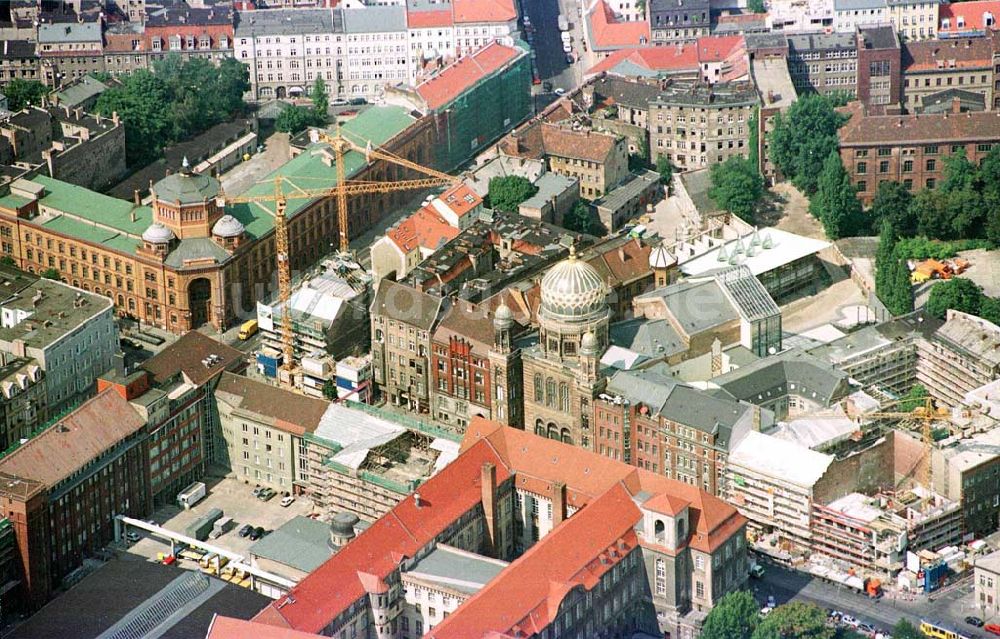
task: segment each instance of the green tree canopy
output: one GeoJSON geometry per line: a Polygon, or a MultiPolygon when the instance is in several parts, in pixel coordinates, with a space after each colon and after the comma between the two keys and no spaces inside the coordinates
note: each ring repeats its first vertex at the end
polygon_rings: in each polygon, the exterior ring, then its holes
{"type": "Polygon", "coordinates": [[[894,639],[925,639],[924,635],[919,631],[917,627],[909,621],[901,617],[896,623],[891,633],[894,639]]]}
{"type": "Polygon", "coordinates": [[[38,274],[43,278],[54,280],[60,280],[60,273],[58,269],[54,268],[47,268],[38,274]]]}
{"type": "Polygon", "coordinates": [[[9,110],[14,111],[19,111],[29,105],[40,105],[43,97],[48,94],[48,88],[43,84],[37,81],[16,78],[7,83],[3,88],[3,94],[7,97],[9,110]]]}
{"type": "Polygon", "coordinates": [[[761,13],[766,13],[766,9],[765,5],[764,0],[748,0],[748,10],[752,13],[758,14],[761,13]]]}
{"type": "Polygon", "coordinates": [[[310,92],[313,103],[313,107],[314,117],[318,125],[324,124],[328,121],[329,115],[329,99],[326,84],[323,78],[318,73],[310,92]]]}
{"type": "Polygon", "coordinates": [[[116,112],[125,124],[127,162],[131,165],[144,165],[157,157],[162,146],[171,139],[174,129],[171,119],[170,106],[172,102],[169,87],[163,80],[147,70],[137,70],[124,78],[122,86],[110,88],[99,96],[94,110],[108,116],[116,112]]]}
{"type": "Polygon", "coordinates": [[[889,222],[898,233],[905,237],[913,236],[917,228],[916,219],[911,215],[912,194],[902,183],[894,181],[887,181],[880,183],[870,211],[870,218],[875,228],[879,228],[883,222],[889,222]]]}
{"type": "Polygon", "coordinates": [[[948,308],[978,316],[984,295],[981,288],[971,280],[964,278],[957,277],[948,280],[935,283],[930,292],[925,309],[930,315],[940,318],[945,318],[948,308]]]}
{"type": "Polygon", "coordinates": [[[656,164],[656,170],[660,177],[660,183],[668,187],[671,181],[673,173],[673,168],[672,166],[665,156],[661,155],[657,157],[656,164]]]}
{"type": "Polygon", "coordinates": [[[846,117],[836,112],[832,103],[828,98],[817,94],[807,94],[793,103],[786,113],[775,116],[773,129],[769,135],[770,139],[769,151],[771,161],[799,188],[810,195],[818,188],[818,179],[826,158],[838,148],[837,130],[846,121],[846,117]]]}
{"type": "Polygon", "coordinates": [[[895,229],[889,220],[883,220],[879,237],[879,245],[876,253],[875,268],[876,291],[880,298],[884,298],[888,292],[891,280],[891,264],[896,258],[895,250],[897,242],[895,229]]]}
{"type": "Polygon", "coordinates": [[[583,200],[577,200],[572,208],[563,218],[563,225],[566,229],[580,233],[591,235],[602,235],[604,230],[600,222],[588,203],[583,200]]]}
{"type": "Polygon", "coordinates": [[[897,410],[901,412],[911,412],[916,408],[924,406],[925,400],[929,397],[929,393],[924,385],[918,384],[914,384],[910,389],[900,400],[897,406],[897,410]]]}
{"type": "Polygon", "coordinates": [[[520,176],[505,176],[503,177],[495,177],[490,180],[488,188],[488,197],[491,208],[507,212],[516,212],[520,204],[537,193],[538,188],[525,178],[520,176]]]}
{"type": "Polygon", "coordinates": [[[748,152],[748,159],[751,165],[755,167],[759,174],[760,170],[759,141],[759,107],[755,106],[751,114],[748,124],[749,131],[748,152]]]}
{"type": "Polygon", "coordinates": [[[834,150],[827,155],[818,178],[818,188],[810,202],[810,211],[823,225],[829,239],[836,239],[857,234],[864,225],[862,218],[862,208],[857,196],[857,192],[842,164],[839,154],[834,150]]]}
{"type": "Polygon", "coordinates": [[[736,156],[732,156],[722,163],[712,165],[710,171],[711,184],[708,195],[717,205],[748,222],[753,222],[757,205],[764,192],[763,180],[757,169],[747,159],[736,156]]]}
{"type": "Polygon", "coordinates": [[[277,131],[288,133],[293,135],[300,132],[309,126],[315,123],[314,113],[308,108],[297,106],[291,106],[284,109],[278,116],[275,121],[275,127],[277,131]]]}
{"type": "Polygon", "coordinates": [[[699,639],[751,639],[760,619],[758,606],[752,594],[747,591],[735,591],[727,594],[717,602],[708,615],[705,620],[699,639]]]}
{"type": "Polygon", "coordinates": [[[752,639],[834,639],[837,630],[826,625],[826,615],[823,610],[812,604],[794,601],[777,607],[764,619],[760,623],[752,635],[752,639]]]}
{"type": "Polygon", "coordinates": [[[978,173],[977,167],[967,159],[965,148],[961,148],[956,152],[943,158],[944,172],[944,177],[939,189],[946,193],[957,191],[972,189],[975,185],[978,173]]]}
{"type": "Polygon", "coordinates": [[[897,316],[912,312],[914,308],[913,292],[910,273],[905,260],[900,258],[897,251],[890,270],[890,291],[887,299],[882,299],[892,313],[897,316]]]}

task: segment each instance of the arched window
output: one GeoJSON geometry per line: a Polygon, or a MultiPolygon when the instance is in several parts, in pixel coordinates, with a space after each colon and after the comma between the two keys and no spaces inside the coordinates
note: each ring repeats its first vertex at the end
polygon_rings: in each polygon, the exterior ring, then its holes
{"type": "Polygon", "coordinates": [[[536,373],[534,376],[534,399],[536,403],[541,404],[544,400],[543,382],[541,374],[536,373]]]}
{"type": "Polygon", "coordinates": [[[665,542],[665,523],[661,520],[657,519],[654,524],[654,536],[656,541],[661,543],[665,542]]]}
{"type": "Polygon", "coordinates": [[[556,404],[556,382],[550,377],[546,379],[546,393],[545,402],[547,407],[555,408],[556,404]]]}
{"type": "Polygon", "coordinates": [[[535,425],[535,434],[545,438],[546,435],[546,429],[544,424],[542,420],[538,418],[535,425]]]}
{"type": "Polygon", "coordinates": [[[681,518],[678,518],[676,527],[677,531],[677,543],[679,544],[683,542],[686,538],[686,532],[685,519],[681,518]]]}
{"type": "Polygon", "coordinates": [[[568,428],[563,428],[560,433],[560,438],[563,443],[572,444],[572,440],[570,432],[568,428]]]}
{"type": "Polygon", "coordinates": [[[568,413],[570,409],[569,400],[569,389],[567,384],[564,382],[559,384],[559,405],[561,411],[568,413]]]}
{"type": "Polygon", "coordinates": [[[559,440],[559,431],[556,425],[550,422],[548,426],[547,438],[555,440],[559,440]]]}

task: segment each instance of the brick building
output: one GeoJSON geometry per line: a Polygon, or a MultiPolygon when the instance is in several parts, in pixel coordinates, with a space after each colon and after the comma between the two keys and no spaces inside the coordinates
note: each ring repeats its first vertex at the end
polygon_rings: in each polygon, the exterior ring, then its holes
{"type": "Polygon", "coordinates": [[[902,100],[901,77],[901,47],[898,35],[891,26],[860,27],[857,33],[858,63],[857,70],[857,98],[872,112],[884,112],[887,107],[899,105],[902,100]]]}
{"type": "MultiPolygon", "coordinates": [[[[270,282],[275,268],[274,203],[227,203],[215,178],[185,169],[154,184],[151,207],[116,199],[41,175],[9,185],[0,197],[0,237],[4,237],[3,252],[24,269],[34,273],[55,267],[65,282],[110,298],[120,313],[178,334],[208,322],[217,328],[230,327],[249,310],[270,282]]],[[[429,162],[434,135],[427,120],[416,121],[396,107],[371,108],[344,126],[345,132],[418,163],[429,162]]],[[[291,269],[303,269],[319,260],[339,236],[332,198],[290,199],[286,212],[291,269]]],[[[308,174],[311,188],[335,185],[337,180],[332,151],[321,143],[292,159],[242,195],[265,197],[274,194],[273,180],[308,174]]],[[[406,194],[388,193],[352,197],[349,202],[349,236],[357,235],[403,200],[406,194]]],[[[367,165],[362,154],[352,152],[345,155],[346,175],[352,179],[383,181],[391,170],[380,160],[367,165]]],[[[282,187],[289,193],[297,188],[285,180],[282,187]]]]}
{"type": "MultiPolygon", "coordinates": [[[[470,424],[459,458],[353,540],[288,593],[238,630],[265,639],[292,630],[336,636],[342,631],[399,639],[424,636],[442,639],[521,634],[554,634],[556,626],[569,635],[594,636],[615,633],[626,636],[635,632],[695,639],[706,612],[726,593],[746,587],[745,519],[723,501],[691,486],[516,429],[479,419],[470,424]],[[455,578],[470,586],[473,596],[462,603],[429,599],[426,588],[440,586],[455,578]],[[486,575],[468,556],[514,562],[508,565],[492,563],[486,575]],[[402,582],[421,585],[404,594],[402,582]],[[422,566],[418,559],[434,555],[422,566]]],[[[209,639],[222,639],[236,631],[236,620],[219,620],[209,639]]]]}
{"type": "Polygon", "coordinates": [[[141,518],[147,517],[153,505],[150,490],[145,420],[117,393],[105,391],[8,455],[0,463],[0,506],[13,524],[20,557],[21,595],[27,608],[36,608],[45,603],[63,578],[81,565],[86,557],[100,550],[114,538],[114,516],[120,514],[141,518]]]}
{"type": "Polygon", "coordinates": [[[984,104],[989,105],[993,104],[993,39],[989,37],[955,38],[904,43],[902,73],[904,107],[911,113],[922,112],[926,100],[933,95],[949,89],[957,89],[984,95],[984,104]]]}
{"type": "Polygon", "coordinates": [[[881,181],[899,181],[914,193],[923,188],[935,188],[944,175],[944,158],[962,149],[973,164],[978,164],[994,145],[1000,141],[1000,118],[993,112],[945,113],[901,116],[897,115],[867,115],[856,106],[849,110],[850,120],[839,130],[841,159],[853,183],[858,187],[858,195],[865,205],[870,205],[881,181]]]}
{"type": "Polygon", "coordinates": [[[194,481],[201,479],[210,463],[228,465],[229,460],[212,393],[224,371],[242,372],[246,366],[245,357],[241,352],[195,331],[191,331],[133,370],[125,369],[123,358],[118,358],[116,366],[98,379],[98,392],[111,389],[129,402],[148,424],[150,485],[154,505],[173,503],[178,492],[194,481]]]}

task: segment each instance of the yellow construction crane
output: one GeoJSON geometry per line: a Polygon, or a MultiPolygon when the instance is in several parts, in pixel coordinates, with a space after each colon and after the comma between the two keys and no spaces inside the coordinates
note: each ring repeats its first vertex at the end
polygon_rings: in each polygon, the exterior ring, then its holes
{"type": "Polygon", "coordinates": [[[347,197],[351,195],[416,190],[458,184],[461,179],[402,158],[383,149],[374,149],[369,142],[363,147],[344,137],[338,124],[336,135],[319,132],[316,141],[327,143],[333,151],[336,171],[336,186],[320,188],[302,188],[281,175],[273,179],[274,190],[272,194],[226,197],[227,204],[271,202],[275,204],[274,218],[279,292],[279,299],[282,305],[281,336],[283,355],[282,369],[291,370],[294,351],[294,336],[289,305],[291,294],[291,276],[286,216],[287,200],[292,199],[310,199],[328,197],[336,197],[339,240],[339,251],[349,254],[348,217],[347,197]],[[430,177],[407,180],[381,182],[361,181],[347,181],[344,164],[344,156],[351,151],[363,153],[369,163],[374,159],[381,160],[421,173],[430,177]],[[287,182],[292,189],[287,192],[282,188],[287,182]]]}
{"type": "MultiPolygon", "coordinates": [[[[931,456],[933,445],[933,422],[942,419],[947,419],[950,415],[949,408],[942,406],[937,408],[933,399],[926,397],[921,403],[910,411],[884,411],[861,414],[860,418],[869,420],[880,419],[889,419],[910,420],[920,422],[921,440],[923,444],[926,463],[924,467],[923,484],[929,488],[931,481],[931,456]]],[[[905,399],[888,404],[888,406],[905,402],[909,403],[915,401],[905,399]]]]}

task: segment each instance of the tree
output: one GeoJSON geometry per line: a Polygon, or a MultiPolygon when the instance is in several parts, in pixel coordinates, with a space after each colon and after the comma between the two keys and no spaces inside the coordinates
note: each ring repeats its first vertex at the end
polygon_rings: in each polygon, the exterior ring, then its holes
{"type": "Polygon", "coordinates": [[[725,595],[711,610],[705,620],[699,639],[750,639],[760,620],[757,603],[749,591],[736,591],[725,595]]]}
{"type": "Polygon", "coordinates": [[[957,152],[945,157],[942,162],[944,166],[943,179],[938,189],[946,193],[963,190],[972,189],[977,179],[978,168],[967,159],[964,148],[960,148],[957,152]]]}
{"type": "Polygon", "coordinates": [[[826,625],[826,613],[815,605],[801,602],[794,601],[778,607],[762,620],[753,633],[752,639],[834,639],[837,630],[826,625]]]}
{"type": "Polygon", "coordinates": [[[792,104],[786,114],[777,114],[774,119],[774,127],[770,134],[769,145],[770,159],[784,175],[791,179],[796,186],[810,195],[816,190],[819,176],[825,159],[838,148],[837,130],[846,121],[846,117],[836,112],[830,100],[818,94],[807,94],[792,104]]]}
{"type": "Polygon", "coordinates": [[[669,189],[669,186],[671,182],[673,173],[673,168],[672,166],[665,156],[661,155],[657,157],[656,164],[656,170],[660,176],[660,182],[669,189]]]}
{"type": "Polygon", "coordinates": [[[337,389],[333,379],[328,379],[324,384],[322,391],[324,396],[327,400],[331,400],[337,399],[337,389]]]}
{"type": "Polygon", "coordinates": [[[148,70],[138,70],[125,77],[121,86],[108,89],[100,95],[95,105],[95,111],[107,116],[117,113],[125,124],[127,164],[143,166],[159,155],[160,150],[169,140],[173,129],[169,106],[172,101],[168,85],[148,70]]]}
{"type": "Polygon", "coordinates": [[[47,268],[38,274],[43,278],[57,281],[60,280],[60,273],[58,269],[54,268],[47,268]]]}
{"type": "Polygon", "coordinates": [[[895,252],[896,244],[896,236],[895,229],[889,220],[883,220],[881,228],[878,248],[876,253],[875,268],[876,293],[884,303],[889,294],[891,280],[892,264],[896,258],[895,252]]]}
{"type": "Polygon", "coordinates": [[[906,314],[914,310],[914,305],[910,273],[905,260],[901,259],[897,252],[891,266],[890,281],[890,294],[888,300],[883,299],[890,311],[897,316],[906,314]]]}
{"type": "Polygon", "coordinates": [[[929,396],[927,388],[920,384],[915,384],[901,399],[897,405],[897,409],[901,412],[911,412],[916,408],[924,406],[926,400],[929,396]]]}
{"type": "Polygon", "coordinates": [[[837,151],[833,150],[827,155],[817,182],[818,188],[810,203],[810,212],[821,221],[828,238],[835,239],[856,234],[863,223],[861,214],[862,208],[857,196],[857,191],[843,165],[837,151]]]}
{"type": "Polygon", "coordinates": [[[580,233],[591,235],[600,235],[604,233],[600,223],[588,203],[582,200],[577,200],[572,208],[563,218],[563,227],[569,230],[580,233]]]}
{"type": "Polygon", "coordinates": [[[754,166],[759,174],[760,170],[759,143],[759,108],[755,106],[749,119],[748,125],[749,129],[749,146],[748,159],[752,166],[754,166]]]}
{"type": "Polygon", "coordinates": [[[3,94],[7,97],[9,110],[14,111],[19,111],[29,105],[40,105],[43,97],[48,93],[48,88],[43,84],[37,81],[15,78],[8,83],[3,89],[3,94]]]}
{"type": "Polygon", "coordinates": [[[763,194],[764,187],[762,178],[756,168],[747,159],[736,156],[732,156],[721,164],[713,164],[710,170],[711,185],[707,195],[719,206],[748,222],[753,222],[757,204],[763,194]]]}
{"type": "Polygon", "coordinates": [[[310,110],[303,107],[295,106],[291,106],[284,109],[275,120],[275,127],[277,131],[295,134],[300,132],[315,122],[314,115],[310,110]]]}
{"type": "Polygon", "coordinates": [[[900,618],[895,625],[891,633],[894,639],[924,639],[924,635],[909,621],[904,618],[900,618]]]}
{"type": "Polygon", "coordinates": [[[525,178],[520,176],[505,176],[503,177],[495,177],[490,180],[488,188],[488,198],[492,209],[508,212],[516,212],[520,204],[537,193],[538,188],[525,178]]]}
{"type": "Polygon", "coordinates": [[[930,315],[940,318],[944,318],[948,309],[952,309],[976,315],[980,312],[983,296],[982,289],[972,281],[964,278],[952,278],[952,279],[936,283],[932,288],[928,297],[925,309],[930,315]]]}
{"type": "Polygon", "coordinates": [[[870,210],[870,217],[874,227],[879,229],[884,222],[889,222],[895,231],[905,237],[911,237],[916,231],[916,221],[911,211],[913,196],[905,186],[895,181],[888,181],[880,183],[870,210]]]}
{"type": "Polygon", "coordinates": [[[916,221],[918,233],[929,238],[942,239],[949,239],[951,235],[951,228],[945,216],[945,212],[947,205],[947,197],[945,193],[935,190],[925,188],[918,192],[911,203],[911,216],[916,221]]]}
{"type": "Polygon", "coordinates": [[[764,0],[748,0],[748,9],[750,12],[755,14],[766,13],[766,9],[765,5],[764,0]]]}
{"type": "Polygon", "coordinates": [[[325,82],[323,78],[318,73],[310,93],[312,99],[314,116],[317,124],[321,125],[326,123],[329,117],[328,108],[329,110],[329,99],[325,82]]]}
{"type": "Polygon", "coordinates": [[[9,266],[16,266],[16,261],[10,256],[4,256],[0,258],[0,265],[9,266]]]}

